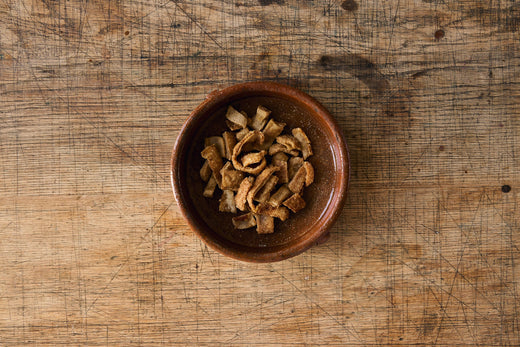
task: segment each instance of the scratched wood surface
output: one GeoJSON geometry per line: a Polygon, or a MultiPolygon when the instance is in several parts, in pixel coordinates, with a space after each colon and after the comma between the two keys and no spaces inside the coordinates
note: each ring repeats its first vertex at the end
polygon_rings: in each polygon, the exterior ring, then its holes
{"type": "Polygon", "coordinates": [[[520,345],[519,309],[520,177],[520,6],[515,1],[369,0],[138,0],[134,1],[96,0],[0,0],[0,345],[186,345],[321,345],[520,345]],[[351,188],[346,206],[327,243],[281,263],[256,265],[226,259],[203,245],[187,227],[173,198],[169,183],[169,156],[185,116],[212,90],[241,81],[273,80],[296,86],[320,100],[337,119],[349,144],[352,162],[351,188]]]}

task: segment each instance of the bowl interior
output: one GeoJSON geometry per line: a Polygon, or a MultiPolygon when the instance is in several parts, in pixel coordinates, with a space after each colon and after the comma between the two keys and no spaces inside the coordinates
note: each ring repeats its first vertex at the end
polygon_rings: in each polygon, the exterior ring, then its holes
{"type": "Polygon", "coordinates": [[[245,91],[214,102],[210,102],[193,113],[191,121],[183,132],[184,139],[174,155],[179,156],[177,163],[178,184],[186,216],[192,226],[202,239],[218,250],[223,251],[229,255],[243,258],[249,255],[254,258],[263,255],[279,253],[286,249],[300,245],[301,251],[310,240],[318,238],[326,219],[330,217],[334,208],[333,204],[338,202],[337,194],[342,180],[346,180],[349,172],[344,172],[344,163],[341,163],[343,150],[334,130],[324,118],[316,114],[316,106],[305,103],[291,96],[284,95],[277,92],[264,90],[255,92],[245,91]],[[306,202],[306,207],[283,222],[275,220],[275,233],[267,235],[258,235],[255,229],[239,230],[234,229],[231,220],[234,214],[218,212],[220,192],[217,188],[214,198],[210,199],[201,196],[205,185],[199,177],[199,171],[203,164],[203,160],[200,154],[206,137],[218,135],[227,130],[225,122],[225,113],[228,105],[247,112],[249,116],[253,116],[258,105],[262,105],[273,111],[271,117],[286,124],[286,129],[300,127],[305,131],[311,142],[314,154],[308,159],[315,169],[315,182],[310,186],[305,188],[303,197],[306,202]]]}

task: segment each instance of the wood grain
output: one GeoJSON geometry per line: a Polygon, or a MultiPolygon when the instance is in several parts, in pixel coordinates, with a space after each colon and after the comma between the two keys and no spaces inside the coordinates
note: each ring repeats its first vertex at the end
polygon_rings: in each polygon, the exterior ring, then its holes
{"type": "Polygon", "coordinates": [[[520,345],[518,286],[519,270],[520,104],[520,8],[515,1],[323,0],[139,0],[128,2],[109,0],[1,0],[0,5],[0,238],[0,345],[296,345],[520,345]],[[169,155],[185,116],[211,91],[240,81],[273,80],[299,87],[321,101],[337,119],[349,144],[352,162],[352,184],[347,204],[328,242],[290,260],[272,264],[248,264],[227,259],[206,248],[187,227],[178,210],[169,185],[169,155]]]}

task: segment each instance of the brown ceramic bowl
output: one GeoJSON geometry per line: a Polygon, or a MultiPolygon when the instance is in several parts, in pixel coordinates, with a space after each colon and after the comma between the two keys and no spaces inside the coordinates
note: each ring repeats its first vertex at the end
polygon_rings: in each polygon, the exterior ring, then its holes
{"type": "Polygon", "coordinates": [[[208,246],[227,256],[244,261],[257,262],[271,262],[286,259],[301,253],[328,236],[328,230],[340,214],[346,197],[349,179],[349,160],[348,151],[340,129],[328,111],[313,98],[299,90],[285,85],[269,82],[250,82],[236,85],[210,93],[206,99],[191,113],[181,130],[174,146],[171,162],[171,175],[173,191],[181,211],[192,229],[208,246]],[[288,128],[300,127],[307,133],[315,154],[308,159],[315,168],[315,182],[305,189],[303,196],[307,206],[284,222],[277,220],[274,234],[258,235],[254,228],[243,230],[234,230],[231,220],[234,214],[218,212],[218,197],[209,200],[202,195],[204,184],[200,178],[199,171],[203,163],[200,153],[206,137],[219,135],[226,130],[225,114],[228,104],[253,116],[258,105],[262,105],[273,111],[271,115],[275,120],[285,122],[288,128]]]}

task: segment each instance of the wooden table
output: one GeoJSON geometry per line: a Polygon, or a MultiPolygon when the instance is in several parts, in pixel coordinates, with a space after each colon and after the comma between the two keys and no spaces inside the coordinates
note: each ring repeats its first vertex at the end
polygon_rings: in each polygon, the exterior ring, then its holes
{"type": "Polygon", "coordinates": [[[8,345],[241,345],[520,345],[519,261],[520,165],[520,6],[513,1],[365,0],[125,0],[1,0],[0,7],[0,345],[8,345]],[[349,198],[328,242],[290,260],[271,264],[249,264],[228,259],[207,248],[188,228],[170,191],[169,162],[172,146],[187,115],[211,91],[240,81],[272,80],[296,86],[320,100],[339,122],[350,148],[352,168],[349,198]]]}

